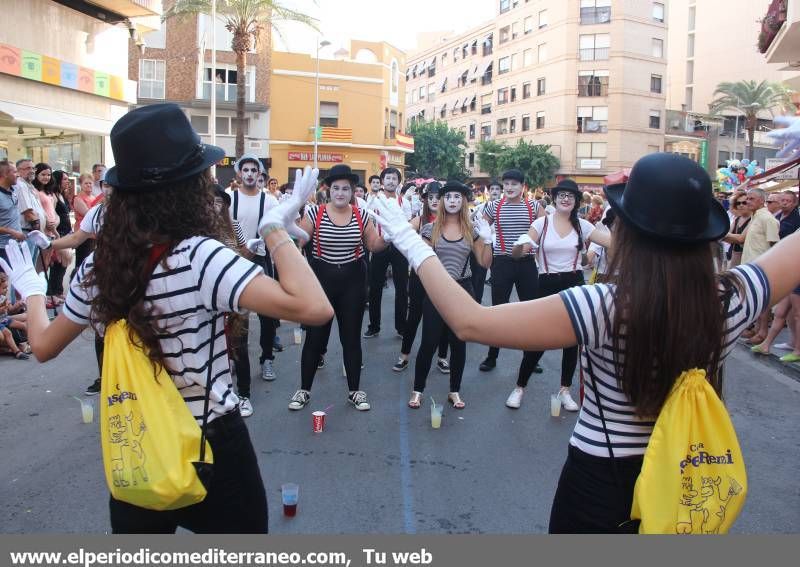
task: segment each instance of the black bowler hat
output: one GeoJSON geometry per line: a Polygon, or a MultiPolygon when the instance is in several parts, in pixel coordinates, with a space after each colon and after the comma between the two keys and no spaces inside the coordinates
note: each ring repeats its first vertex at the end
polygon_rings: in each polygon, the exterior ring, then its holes
{"type": "Polygon", "coordinates": [[[555,186],[550,190],[551,194],[554,198],[557,193],[561,191],[569,191],[575,195],[576,201],[580,201],[582,198],[582,194],[578,186],[574,180],[570,179],[563,179],[555,186]]]}
{"type": "Polygon", "coordinates": [[[711,181],[706,171],[694,161],[676,154],[664,153],[654,153],[637,160],[631,171],[627,182],[608,186],[604,190],[612,209],[632,228],[647,235],[675,243],[691,244],[719,240],[729,231],[730,221],[722,205],[714,199],[711,181]]]}
{"type": "Polygon", "coordinates": [[[422,193],[423,196],[426,196],[430,194],[434,194],[441,195],[442,184],[437,181],[431,181],[426,184],[423,188],[422,193]]]}
{"type": "Polygon", "coordinates": [[[227,207],[230,207],[232,201],[230,196],[220,184],[214,184],[212,187],[215,193],[215,196],[220,197],[225,203],[227,207]]]}
{"type": "Polygon", "coordinates": [[[507,179],[518,181],[520,183],[524,184],[525,182],[524,175],[520,170],[516,169],[511,169],[503,173],[502,178],[503,182],[507,179]]]}
{"type": "Polygon", "coordinates": [[[472,190],[466,185],[460,182],[454,180],[450,180],[445,183],[440,190],[440,195],[444,195],[449,192],[460,192],[463,196],[468,198],[472,190]]]}
{"type": "Polygon", "coordinates": [[[118,190],[160,188],[170,183],[188,178],[201,172],[222,159],[225,155],[224,150],[215,146],[203,144],[184,113],[176,104],[162,103],[141,107],[126,114],[115,123],[110,134],[110,141],[116,165],[108,169],[105,176],[105,182],[118,190]]]}
{"type": "Polygon", "coordinates": [[[323,181],[329,188],[333,182],[342,179],[348,179],[353,186],[359,181],[358,176],[352,172],[350,166],[343,164],[337,164],[330,169],[328,174],[323,181]]]}

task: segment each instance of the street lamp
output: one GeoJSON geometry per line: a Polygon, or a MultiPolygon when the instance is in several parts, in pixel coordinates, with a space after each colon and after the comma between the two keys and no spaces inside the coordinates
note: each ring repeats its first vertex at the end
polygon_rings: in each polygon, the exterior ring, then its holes
{"type": "Polygon", "coordinates": [[[317,44],[316,53],[316,63],[315,86],[315,113],[314,136],[314,168],[317,168],[318,162],[318,143],[319,121],[319,49],[331,45],[329,41],[323,40],[317,44]]]}

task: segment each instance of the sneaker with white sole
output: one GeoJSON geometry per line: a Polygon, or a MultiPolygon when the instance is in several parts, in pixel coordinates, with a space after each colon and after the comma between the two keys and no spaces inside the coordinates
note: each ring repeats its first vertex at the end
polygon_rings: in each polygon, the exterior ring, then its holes
{"type": "Polygon", "coordinates": [[[250,417],[253,413],[253,408],[251,403],[248,397],[240,397],[239,409],[242,417],[250,417]]]}
{"type": "Polygon", "coordinates": [[[355,391],[348,395],[348,400],[356,409],[360,411],[364,411],[369,410],[371,406],[367,401],[366,393],[363,391],[355,391]]]}
{"type": "Polygon", "coordinates": [[[793,346],[787,343],[779,343],[774,345],[774,348],[781,350],[784,350],[791,351],[795,348],[793,346]]]}
{"type": "Polygon", "coordinates": [[[273,366],[273,361],[267,358],[262,364],[262,379],[266,381],[275,381],[276,377],[273,366]]]}
{"type": "Polygon", "coordinates": [[[310,397],[310,393],[305,390],[297,390],[292,397],[288,406],[289,410],[298,410],[302,409],[309,403],[310,397]]]}
{"type": "Polygon", "coordinates": [[[439,371],[444,374],[449,374],[450,372],[450,368],[449,363],[446,359],[440,358],[439,358],[436,365],[439,371]]]}
{"type": "Polygon", "coordinates": [[[393,365],[392,370],[395,372],[402,372],[408,367],[409,363],[408,359],[398,358],[398,361],[393,365]]]}
{"type": "Polygon", "coordinates": [[[579,410],[579,406],[573,399],[568,388],[561,388],[558,394],[558,398],[565,410],[574,412],[579,410]]]}
{"type": "Polygon", "coordinates": [[[513,389],[506,401],[506,406],[513,409],[518,409],[521,405],[521,401],[524,394],[524,388],[517,387],[513,389]]]}
{"type": "Polygon", "coordinates": [[[91,385],[87,387],[84,393],[87,396],[96,395],[100,393],[101,389],[101,379],[97,378],[91,385]]]}

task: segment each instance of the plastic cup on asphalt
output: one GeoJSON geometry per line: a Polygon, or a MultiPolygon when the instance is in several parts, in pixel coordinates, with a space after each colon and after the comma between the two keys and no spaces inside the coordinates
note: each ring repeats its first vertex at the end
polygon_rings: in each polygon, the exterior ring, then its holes
{"type": "Polygon", "coordinates": [[[326,412],[322,411],[316,411],[312,413],[312,425],[314,433],[320,433],[324,430],[324,426],[325,422],[326,412]]]}
{"type": "Polygon", "coordinates": [[[299,345],[302,343],[302,329],[300,328],[295,328],[293,334],[294,332],[294,344],[299,345]]]}
{"type": "Polygon", "coordinates": [[[93,418],[94,410],[92,402],[87,400],[83,400],[79,398],[75,398],[80,402],[81,406],[81,414],[83,423],[88,424],[93,422],[93,418]]]}
{"type": "Polygon", "coordinates": [[[296,514],[299,497],[299,486],[294,483],[286,483],[281,485],[282,502],[284,515],[288,517],[294,517],[296,514]]]}
{"type": "Polygon", "coordinates": [[[558,395],[554,394],[550,396],[550,409],[552,417],[558,417],[560,414],[561,405],[561,401],[558,395]]]}
{"type": "Polygon", "coordinates": [[[431,424],[432,428],[437,429],[441,427],[442,414],[443,410],[443,405],[437,404],[431,404],[431,424]]]}

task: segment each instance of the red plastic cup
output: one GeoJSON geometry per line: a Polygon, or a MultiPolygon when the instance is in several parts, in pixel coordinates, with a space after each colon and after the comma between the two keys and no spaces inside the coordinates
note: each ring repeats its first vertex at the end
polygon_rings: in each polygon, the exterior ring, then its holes
{"type": "Polygon", "coordinates": [[[312,417],[313,433],[320,433],[323,431],[324,427],[326,413],[323,411],[316,411],[312,413],[312,417]]]}

